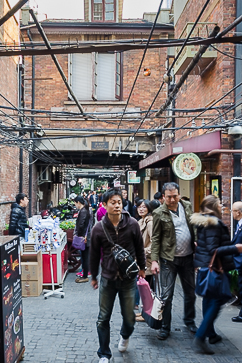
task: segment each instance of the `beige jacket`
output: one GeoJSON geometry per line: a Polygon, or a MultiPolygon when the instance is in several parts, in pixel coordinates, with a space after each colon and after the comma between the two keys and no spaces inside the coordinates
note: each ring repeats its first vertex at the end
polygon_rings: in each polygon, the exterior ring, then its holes
{"type": "Polygon", "coordinates": [[[152,275],[151,268],[151,248],[152,240],[151,242],[152,233],[153,221],[153,217],[150,215],[149,215],[144,218],[145,219],[142,218],[138,221],[143,239],[144,245],[145,254],[146,260],[146,265],[147,269],[146,271],[146,275],[152,275]]]}

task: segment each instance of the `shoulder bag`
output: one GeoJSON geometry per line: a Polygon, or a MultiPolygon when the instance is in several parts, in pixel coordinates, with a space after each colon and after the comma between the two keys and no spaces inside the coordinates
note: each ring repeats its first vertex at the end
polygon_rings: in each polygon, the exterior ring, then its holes
{"type": "Polygon", "coordinates": [[[108,231],[105,226],[103,220],[101,220],[101,224],[104,232],[109,243],[112,244],[112,253],[115,261],[117,265],[122,278],[125,279],[135,279],[139,271],[139,268],[136,262],[133,258],[128,251],[119,245],[114,243],[108,231]]]}
{"type": "Polygon", "coordinates": [[[80,236],[80,237],[76,235],[73,237],[72,246],[76,249],[84,251],[86,246],[86,240],[90,224],[91,220],[91,217],[90,217],[88,225],[85,236],[80,236]]]}
{"type": "Polygon", "coordinates": [[[203,267],[198,270],[197,275],[196,289],[195,290],[196,294],[203,297],[214,299],[222,299],[226,302],[231,299],[232,295],[230,291],[230,287],[229,278],[223,269],[220,258],[216,255],[218,250],[216,250],[213,255],[208,267],[203,267]],[[218,268],[216,268],[214,264],[216,258],[218,268]]]}

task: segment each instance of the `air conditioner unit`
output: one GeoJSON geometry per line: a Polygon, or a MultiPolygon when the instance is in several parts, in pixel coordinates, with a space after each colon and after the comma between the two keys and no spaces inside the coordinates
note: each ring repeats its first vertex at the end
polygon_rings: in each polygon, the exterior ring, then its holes
{"type": "Polygon", "coordinates": [[[51,182],[51,169],[50,167],[42,166],[40,168],[39,181],[42,182],[51,182]]]}

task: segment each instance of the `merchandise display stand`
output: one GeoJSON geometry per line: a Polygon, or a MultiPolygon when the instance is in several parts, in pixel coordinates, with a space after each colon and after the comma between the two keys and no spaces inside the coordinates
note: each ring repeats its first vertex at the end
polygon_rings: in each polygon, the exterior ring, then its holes
{"type": "Polygon", "coordinates": [[[46,299],[50,296],[54,295],[61,296],[61,298],[64,298],[65,294],[63,290],[63,287],[55,289],[54,282],[53,269],[52,252],[50,251],[49,250],[50,264],[51,280],[52,290],[50,290],[44,289],[43,291],[44,295],[44,299],[46,299]]]}

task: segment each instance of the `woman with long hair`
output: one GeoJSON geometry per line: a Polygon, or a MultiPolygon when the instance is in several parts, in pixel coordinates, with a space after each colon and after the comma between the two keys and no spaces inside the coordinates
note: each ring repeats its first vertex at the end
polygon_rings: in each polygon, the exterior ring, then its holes
{"type": "Polygon", "coordinates": [[[152,286],[153,288],[153,275],[151,271],[151,246],[152,240],[151,242],[152,232],[153,222],[153,218],[151,214],[150,201],[144,199],[140,199],[137,203],[137,211],[140,218],[138,222],[141,232],[143,238],[145,254],[146,258],[146,270],[145,275],[146,275],[145,279],[149,282],[151,288],[152,286]]]}
{"type": "MultiPolygon", "coordinates": [[[[207,195],[202,201],[200,207],[200,213],[193,214],[191,218],[191,223],[197,227],[197,244],[194,262],[195,268],[204,267],[208,267],[214,253],[217,249],[217,254],[221,259],[222,264],[224,271],[228,271],[234,269],[233,259],[232,255],[242,251],[242,244],[231,245],[229,230],[222,221],[222,205],[219,198],[213,195],[207,195]]],[[[218,315],[222,306],[226,301],[220,298],[212,298],[204,297],[202,304],[203,319],[200,326],[197,331],[193,344],[193,350],[206,354],[214,354],[214,353],[204,340],[208,337],[210,344],[214,344],[222,340],[221,336],[216,333],[214,327],[214,322],[218,315]]]]}
{"type": "Polygon", "coordinates": [[[74,232],[74,235],[85,237],[86,233],[87,234],[85,250],[81,252],[82,266],[83,272],[83,276],[78,276],[75,281],[77,283],[88,282],[88,269],[89,253],[90,241],[91,237],[92,219],[91,214],[90,216],[89,206],[88,202],[81,196],[79,194],[74,200],[76,206],[79,211],[74,232]]]}
{"type": "MultiPolygon", "coordinates": [[[[148,282],[151,288],[153,287],[153,276],[151,270],[151,241],[153,221],[153,218],[151,214],[150,201],[144,199],[140,199],[136,205],[137,209],[137,213],[140,219],[138,221],[140,228],[143,240],[146,260],[146,265],[145,278],[148,282]]],[[[138,306],[139,302],[139,294],[137,288],[136,292],[135,305],[135,310],[138,306]]],[[[137,312],[136,317],[136,321],[141,322],[145,321],[141,314],[137,312]]]]}

